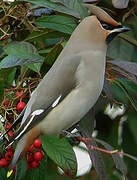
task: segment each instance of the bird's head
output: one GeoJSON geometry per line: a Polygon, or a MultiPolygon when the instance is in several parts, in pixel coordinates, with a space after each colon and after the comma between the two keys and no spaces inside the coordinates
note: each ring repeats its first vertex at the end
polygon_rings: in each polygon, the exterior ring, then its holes
{"type": "Polygon", "coordinates": [[[105,40],[107,44],[118,34],[124,32],[126,32],[130,30],[130,28],[123,26],[112,18],[109,14],[108,14],[102,9],[96,6],[89,4],[85,4],[83,5],[89,9],[87,10],[90,10],[93,16],[90,16],[85,19],[85,23],[90,25],[88,25],[92,32],[93,33],[97,36],[97,39],[102,38],[102,40],[105,40]]]}

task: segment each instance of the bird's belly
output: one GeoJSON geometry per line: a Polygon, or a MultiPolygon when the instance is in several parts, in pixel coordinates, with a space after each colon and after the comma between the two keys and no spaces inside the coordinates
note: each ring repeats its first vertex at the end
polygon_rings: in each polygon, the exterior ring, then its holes
{"type": "MultiPolygon", "coordinates": [[[[66,105],[62,106],[62,110],[60,110],[60,104],[51,111],[44,120],[40,123],[39,124],[41,130],[43,134],[52,135],[56,135],[60,133],[61,133],[62,130],[65,130],[69,128],[76,123],[82,119],[86,114],[93,106],[96,102],[101,93],[103,87],[104,77],[104,76],[100,77],[93,85],[91,89],[87,89],[87,93],[85,90],[85,94],[82,94],[82,98],[80,95],[78,98],[79,99],[72,103],[73,104],[71,107],[66,105]]],[[[102,72],[101,74],[103,75],[102,72]]]]}

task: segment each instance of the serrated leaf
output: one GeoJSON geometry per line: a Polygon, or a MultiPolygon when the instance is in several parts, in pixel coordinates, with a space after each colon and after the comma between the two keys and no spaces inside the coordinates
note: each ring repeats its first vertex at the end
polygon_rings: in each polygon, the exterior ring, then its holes
{"type": "Polygon", "coordinates": [[[76,27],[77,25],[73,18],[64,16],[56,15],[52,16],[47,16],[38,18],[35,22],[36,25],[50,29],[56,30],[64,33],[71,34],[72,34],[72,33],[76,27]]]}
{"type": "MultiPolygon", "coordinates": [[[[123,160],[120,156],[121,155],[115,154],[111,154],[117,169],[121,171],[122,174],[126,176],[127,172],[127,169],[123,160]]],[[[115,149],[110,145],[104,141],[103,140],[95,139],[98,143],[102,144],[107,150],[112,151],[115,149]]]]}
{"type": "Polygon", "coordinates": [[[26,173],[27,167],[27,159],[26,161],[25,157],[19,161],[16,166],[16,173],[15,180],[23,180],[26,173]]]}
{"type": "Polygon", "coordinates": [[[10,55],[4,58],[0,63],[0,69],[3,68],[7,68],[16,66],[21,65],[34,63],[39,62],[43,62],[44,58],[43,57],[39,55],[33,54],[29,53],[31,54],[22,54],[10,55]]]}
{"type": "Polygon", "coordinates": [[[68,142],[67,140],[63,138],[61,140],[59,137],[53,136],[43,136],[41,139],[43,146],[44,149],[48,156],[60,167],[67,173],[71,175],[76,175],[77,169],[77,163],[75,154],[72,147],[68,142]]]}
{"type": "Polygon", "coordinates": [[[29,54],[27,53],[37,54],[37,51],[35,47],[31,44],[27,42],[19,42],[15,41],[17,42],[12,42],[6,45],[3,49],[6,54],[11,55],[20,54],[25,53],[29,54]]]}
{"type": "Polygon", "coordinates": [[[9,55],[5,57],[0,63],[0,68],[5,68],[12,67],[20,65],[29,64],[39,62],[43,62],[44,58],[45,57],[40,56],[37,52],[36,48],[31,44],[26,42],[13,42],[9,44],[4,47],[4,51],[9,55]]]}
{"type": "Polygon", "coordinates": [[[57,4],[53,3],[53,2],[45,0],[25,0],[38,6],[40,6],[45,7],[56,11],[59,12],[71,15],[75,17],[79,17],[79,14],[71,9],[67,7],[57,4]]]}

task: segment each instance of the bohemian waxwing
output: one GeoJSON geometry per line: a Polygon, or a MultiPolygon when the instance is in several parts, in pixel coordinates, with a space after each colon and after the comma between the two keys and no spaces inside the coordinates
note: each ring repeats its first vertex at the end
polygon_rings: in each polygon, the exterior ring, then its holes
{"type": "Polygon", "coordinates": [[[14,138],[9,144],[10,145],[14,142],[18,142],[11,165],[11,169],[13,169],[19,157],[23,155],[28,149],[35,139],[42,134],[49,135],[56,135],[60,134],[62,130],[66,130],[67,129],[82,119],[91,108],[93,107],[100,95],[103,87],[105,70],[106,59],[107,43],[114,38],[116,34],[127,31],[130,29],[122,26],[113,19],[104,11],[98,7],[91,5],[85,5],[94,15],[85,18],[77,27],[72,34],[67,44],[49,71],[41,81],[38,86],[33,93],[29,101],[25,110],[26,111],[22,113],[21,118],[23,116],[22,120],[21,125],[14,138]]]}

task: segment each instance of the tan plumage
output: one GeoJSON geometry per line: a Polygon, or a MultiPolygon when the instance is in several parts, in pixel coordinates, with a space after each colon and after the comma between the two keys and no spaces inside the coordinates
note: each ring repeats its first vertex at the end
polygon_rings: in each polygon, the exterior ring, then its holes
{"type": "Polygon", "coordinates": [[[54,135],[60,134],[61,130],[66,129],[70,127],[77,122],[93,107],[102,91],[104,79],[106,54],[107,46],[105,41],[107,37],[111,34],[111,31],[103,28],[99,20],[99,17],[103,21],[111,25],[116,26],[120,25],[114,20],[104,11],[99,8],[92,5],[90,9],[94,15],[85,18],[77,27],[70,38],[67,44],[48,73],[45,76],[36,89],[27,105],[27,106],[21,125],[21,127],[27,127],[27,119],[31,113],[39,109],[46,109],[57,99],[59,95],[67,94],[63,100],[47,114],[47,116],[40,121],[19,140],[14,156],[14,158],[12,162],[11,169],[13,168],[21,153],[24,154],[27,150],[30,144],[34,142],[32,141],[41,134],[54,135]],[[24,122],[26,125],[24,126],[24,122]]]}

